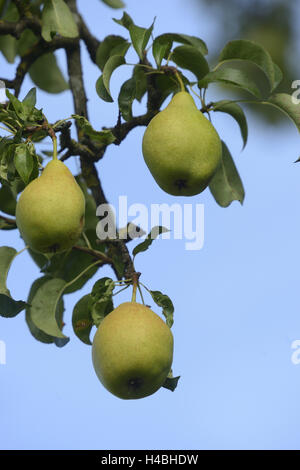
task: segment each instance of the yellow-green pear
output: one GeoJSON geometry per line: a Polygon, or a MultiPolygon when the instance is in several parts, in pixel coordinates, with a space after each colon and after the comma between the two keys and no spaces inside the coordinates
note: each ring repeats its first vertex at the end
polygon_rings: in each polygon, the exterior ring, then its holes
{"type": "Polygon", "coordinates": [[[103,319],[93,339],[92,354],[94,369],[100,381],[108,391],[122,399],[136,399],[145,397],[154,393],[162,386],[171,368],[173,356],[173,336],[170,329],[162,319],[148,307],[136,302],[125,302],[120,305],[103,319]]]}
{"type": "Polygon", "coordinates": [[[24,190],[21,194],[16,206],[16,217],[17,225],[25,242],[32,250],[43,253],[56,253],[69,249],[75,244],[81,233],[84,225],[85,205],[85,199],[83,193],[72,174],[65,164],[57,159],[54,159],[47,164],[40,177],[32,181],[24,190]]]}
{"type": "Polygon", "coordinates": [[[207,187],[221,161],[222,147],[220,138],[211,122],[198,110],[192,97],[188,92],[182,91],[176,94],[165,109],[157,114],[150,122],[144,134],[142,148],[145,161],[151,173],[158,184],[167,193],[177,196],[192,196],[201,192],[207,187]]]}

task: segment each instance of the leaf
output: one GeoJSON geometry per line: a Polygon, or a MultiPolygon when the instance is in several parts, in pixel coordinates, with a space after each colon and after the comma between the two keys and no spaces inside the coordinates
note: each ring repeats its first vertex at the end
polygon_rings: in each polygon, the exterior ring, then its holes
{"type": "Polygon", "coordinates": [[[209,73],[198,83],[199,88],[202,88],[203,86],[207,87],[208,84],[214,82],[218,82],[244,89],[252,94],[258,98],[261,98],[261,93],[255,82],[251,79],[247,73],[242,70],[226,67],[228,68],[218,69],[209,73]]]}
{"type": "Polygon", "coordinates": [[[4,183],[0,189],[0,211],[4,212],[6,214],[14,216],[15,215],[16,205],[16,199],[11,190],[10,186],[4,183]]]}
{"type": "Polygon", "coordinates": [[[167,36],[165,35],[161,35],[156,38],[153,42],[152,49],[152,53],[158,68],[160,68],[162,60],[168,56],[171,50],[173,41],[167,36]]]}
{"type": "Polygon", "coordinates": [[[115,35],[109,35],[101,42],[97,50],[96,55],[96,63],[102,71],[108,59],[113,55],[123,55],[121,54],[117,54],[113,51],[119,50],[119,46],[130,45],[125,38],[115,35]]]}
{"type": "Polygon", "coordinates": [[[153,30],[154,24],[154,20],[152,24],[147,30],[146,28],[142,28],[133,24],[129,27],[129,31],[132,42],[132,44],[138,55],[141,60],[145,59],[144,58],[144,53],[152,32],[153,30]]]}
{"type": "Polygon", "coordinates": [[[32,299],[30,309],[31,320],[36,327],[48,335],[58,338],[69,339],[61,332],[63,325],[61,321],[59,326],[57,319],[59,301],[61,301],[61,296],[62,290],[66,283],[64,280],[54,278],[46,281],[37,289],[32,299]]]}
{"type": "Polygon", "coordinates": [[[118,9],[119,8],[124,8],[125,6],[125,4],[120,0],[103,0],[101,1],[112,8],[118,9]]]}
{"type": "Polygon", "coordinates": [[[54,93],[52,94],[60,93],[68,89],[69,87],[57,63],[56,56],[52,53],[48,53],[39,57],[32,65],[29,70],[29,74],[31,79],[37,87],[49,93],[54,93]]]}
{"type": "Polygon", "coordinates": [[[112,132],[108,130],[100,131],[96,131],[85,117],[73,114],[72,116],[76,121],[85,134],[89,136],[93,140],[106,146],[114,142],[116,138],[115,137],[112,133],[112,132]]]}
{"type": "MultiPolygon", "coordinates": [[[[10,35],[4,35],[0,37],[0,50],[6,59],[10,63],[14,63],[17,52],[17,39],[10,35]]],[[[8,22],[14,22],[18,21],[19,17],[18,10],[13,2],[9,2],[6,10],[4,15],[2,19],[8,22]]]]}
{"type": "Polygon", "coordinates": [[[205,76],[209,71],[209,67],[207,62],[204,56],[198,49],[193,46],[187,45],[182,45],[184,46],[179,46],[175,48],[172,54],[171,59],[173,61],[180,67],[187,69],[194,73],[199,80],[205,76]]]}
{"type": "Polygon", "coordinates": [[[170,231],[166,228],[161,226],[156,226],[151,229],[151,230],[144,241],[135,247],[132,252],[134,258],[138,253],[146,251],[150,246],[155,238],[157,238],[160,234],[170,231]]]}
{"type": "Polygon", "coordinates": [[[262,104],[267,104],[275,107],[280,110],[284,113],[293,121],[297,128],[300,133],[300,102],[294,103],[291,95],[284,93],[277,93],[277,94],[270,96],[267,101],[262,102],[262,104]]]}
{"type": "Polygon", "coordinates": [[[123,15],[121,19],[120,20],[113,18],[113,21],[129,30],[130,26],[134,24],[132,18],[125,12],[123,12],[123,15]]]}
{"type": "Polygon", "coordinates": [[[112,102],[113,100],[110,93],[110,82],[111,76],[115,69],[122,65],[126,63],[124,57],[119,55],[115,55],[110,57],[106,63],[104,67],[102,76],[98,80],[96,84],[96,90],[99,96],[105,101],[112,102]]]}
{"type": "Polygon", "coordinates": [[[26,114],[25,107],[14,95],[10,93],[8,89],[6,89],[6,95],[10,102],[17,116],[18,117],[22,120],[26,120],[26,114]]]}
{"type": "Polygon", "coordinates": [[[17,53],[17,41],[13,36],[9,35],[2,35],[4,36],[0,36],[0,50],[7,61],[8,62],[12,64],[14,63],[17,53]]]}
{"type": "Polygon", "coordinates": [[[47,275],[43,277],[38,279],[32,284],[27,301],[28,305],[26,309],[26,313],[25,317],[27,325],[31,333],[35,339],[43,343],[50,344],[54,342],[54,338],[51,336],[38,329],[32,321],[31,314],[30,305],[34,296],[36,292],[49,278],[47,275]]]}
{"type": "Polygon", "coordinates": [[[7,318],[11,318],[14,317],[23,310],[24,310],[27,304],[25,302],[21,301],[16,301],[10,297],[4,294],[0,294],[0,316],[7,318]]]}
{"type": "Polygon", "coordinates": [[[165,381],[163,385],[161,386],[173,392],[177,387],[178,382],[180,378],[180,376],[174,377],[173,376],[172,372],[170,372],[165,381]]]}
{"type": "Polygon", "coordinates": [[[231,101],[224,100],[214,103],[213,107],[213,111],[226,113],[230,115],[235,119],[239,126],[243,140],[243,149],[247,143],[248,135],[248,127],[246,117],[244,112],[242,108],[236,103],[231,101]]]}
{"type": "Polygon", "coordinates": [[[123,118],[127,121],[131,120],[133,116],[132,115],[132,105],[134,100],[136,96],[136,81],[134,77],[133,77],[128,80],[124,82],[121,88],[118,99],[119,108],[122,114],[123,118]]]}
{"type": "Polygon", "coordinates": [[[1,246],[3,247],[0,247],[0,293],[10,296],[10,292],[7,287],[6,283],[8,274],[11,264],[17,253],[17,252],[14,248],[5,246],[1,246]]]}
{"type": "Polygon", "coordinates": [[[107,277],[104,277],[96,282],[93,287],[92,291],[90,295],[90,305],[91,313],[93,321],[97,328],[98,328],[101,322],[107,314],[109,314],[113,309],[112,293],[114,289],[115,285],[112,279],[107,277]]]}
{"type": "Polygon", "coordinates": [[[46,0],[44,6],[42,13],[42,36],[45,41],[51,41],[54,34],[57,33],[64,37],[68,37],[73,38],[78,37],[79,34],[77,26],[71,11],[66,3],[62,0],[46,0]]]}
{"type": "Polygon", "coordinates": [[[17,171],[20,176],[26,185],[30,181],[30,177],[32,173],[34,166],[32,157],[29,152],[26,144],[21,144],[16,146],[14,157],[14,163],[17,171]]]}
{"type": "Polygon", "coordinates": [[[268,79],[272,91],[277,84],[276,82],[275,75],[278,71],[275,72],[275,68],[271,56],[268,51],[258,44],[254,42],[247,40],[234,40],[227,43],[227,44],[221,52],[218,66],[223,63],[228,61],[237,60],[246,60],[251,62],[260,68],[265,74],[268,79]]]}
{"type": "Polygon", "coordinates": [[[162,44],[166,41],[171,41],[171,48],[174,41],[175,42],[182,44],[190,45],[197,49],[205,56],[208,52],[207,46],[203,40],[197,37],[183,34],[171,33],[165,33],[155,38],[155,42],[158,44],[162,44]]]}
{"type": "Polygon", "coordinates": [[[26,303],[22,301],[16,301],[12,298],[9,290],[6,284],[7,280],[7,276],[11,265],[17,253],[15,249],[11,247],[4,246],[0,248],[0,316],[8,318],[14,317],[19,313],[26,307],[26,303]]]}
{"type": "Polygon", "coordinates": [[[239,175],[231,155],[225,143],[222,140],[222,158],[221,163],[209,185],[210,190],[217,203],[222,207],[227,207],[235,200],[239,201],[242,204],[244,200],[245,194],[242,182],[239,175]]]}
{"type": "Polygon", "coordinates": [[[88,345],[92,344],[90,340],[90,333],[92,328],[94,324],[90,309],[90,304],[91,298],[90,293],[81,298],[76,304],[73,310],[72,321],[73,329],[77,337],[83,342],[88,345]]]}
{"type": "Polygon", "coordinates": [[[163,309],[163,315],[165,316],[167,325],[171,328],[173,324],[174,320],[173,318],[174,308],[173,304],[171,300],[167,295],[163,294],[159,291],[149,291],[154,301],[157,305],[163,309]]]}
{"type": "Polygon", "coordinates": [[[29,116],[34,108],[35,108],[36,102],[36,88],[32,88],[27,94],[23,100],[22,102],[25,107],[27,111],[27,116],[29,116]]]}
{"type": "Polygon", "coordinates": [[[146,74],[142,67],[137,65],[138,66],[135,66],[133,71],[132,78],[134,78],[136,83],[136,94],[135,98],[140,102],[147,91],[147,79],[146,74]]]}

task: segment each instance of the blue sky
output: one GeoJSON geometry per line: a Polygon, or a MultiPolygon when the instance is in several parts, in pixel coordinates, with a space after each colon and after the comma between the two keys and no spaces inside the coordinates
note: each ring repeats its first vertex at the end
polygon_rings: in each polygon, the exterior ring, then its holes
{"type": "MultiPolygon", "coordinates": [[[[299,421],[300,366],[292,363],[292,341],[300,339],[299,290],[300,239],[299,188],[300,166],[293,163],[299,155],[299,137],[296,129],[288,119],[279,126],[268,125],[249,112],[249,141],[243,153],[238,126],[231,118],[220,113],[213,116],[213,123],[231,151],[245,186],[246,196],[243,207],[235,201],[227,210],[217,206],[208,190],[192,198],[174,198],[160,190],[149,173],[142,158],[141,144],[144,128],[136,128],[119,147],[111,146],[98,166],[106,195],[116,205],[119,195],[127,195],[129,203],[201,203],[205,205],[205,243],[201,251],[185,251],[185,240],[157,240],[149,251],[136,258],[136,268],[143,273],[141,279],[149,288],[167,293],[176,305],[173,332],[175,338],[174,373],[182,376],[174,394],[164,389],[143,400],[123,401],[109,394],[99,383],[91,364],[91,349],[79,341],[72,332],[71,318],[73,306],[81,296],[89,292],[96,277],[79,292],[65,298],[65,332],[72,337],[70,343],[63,349],[39,343],[31,337],[22,313],[14,319],[0,319],[0,339],[6,343],[7,365],[0,365],[0,449],[299,449],[300,436],[299,421]]],[[[171,0],[146,2],[128,0],[126,10],[138,25],[149,26],[156,15],[155,34],[178,32],[201,36],[214,51],[216,24],[213,17],[206,9],[200,16],[194,7],[195,1],[171,0]]],[[[100,73],[83,52],[84,76],[88,89],[90,117],[95,128],[114,125],[117,118],[117,105],[102,102],[97,96],[94,84],[100,73]]],[[[112,10],[95,0],[79,0],[79,6],[93,32],[101,39],[109,34],[127,34],[111,18],[121,18],[121,11],[112,10]]],[[[31,284],[40,274],[25,252],[15,260],[7,283],[16,299],[26,299],[31,284]]],[[[51,121],[72,114],[72,101],[68,92],[55,96],[38,91],[38,103],[51,121]]],[[[121,83],[130,75],[130,67],[122,67],[112,80],[111,93],[116,97],[121,83]]],[[[23,244],[17,233],[1,231],[1,244],[22,248],[23,244]]],[[[13,76],[13,68],[0,59],[1,76],[13,76]]],[[[227,98],[226,94],[212,88],[208,98],[227,98]]],[[[21,91],[23,97],[32,86],[27,78],[21,91]]],[[[112,276],[111,270],[105,267],[99,274],[112,276]]],[[[60,63],[65,70],[65,55],[59,53],[60,63]]],[[[75,159],[67,164],[76,172],[77,163],[75,159]]],[[[118,296],[120,302],[128,300],[128,294],[118,296]]],[[[142,112],[143,106],[138,105],[134,112],[142,112]]]]}

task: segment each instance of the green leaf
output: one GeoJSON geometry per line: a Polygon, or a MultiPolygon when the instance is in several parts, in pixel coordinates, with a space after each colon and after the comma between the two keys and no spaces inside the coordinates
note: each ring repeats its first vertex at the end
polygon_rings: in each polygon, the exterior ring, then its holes
{"type": "Polygon", "coordinates": [[[120,20],[113,18],[113,21],[129,30],[130,26],[134,24],[134,23],[131,17],[125,12],[123,12],[123,15],[121,19],[120,20]]]}
{"type": "Polygon", "coordinates": [[[230,115],[235,119],[239,126],[243,140],[243,149],[247,143],[248,135],[248,127],[246,117],[243,110],[237,103],[227,100],[223,100],[218,102],[214,103],[213,107],[213,111],[226,113],[230,115]]]}
{"type": "Polygon", "coordinates": [[[34,325],[40,330],[47,334],[56,338],[62,338],[66,341],[67,337],[61,331],[63,327],[62,321],[58,323],[58,307],[61,297],[62,290],[66,283],[64,280],[54,278],[46,281],[37,289],[31,301],[30,312],[31,319],[34,325]]]}
{"type": "Polygon", "coordinates": [[[0,293],[10,296],[10,292],[7,287],[6,283],[8,274],[11,264],[17,253],[17,252],[14,248],[5,246],[1,246],[3,247],[0,247],[0,293]]]}
{"type": "Polygon", "coordinates": [[[88,294],[81,298],[76,304],[73,310],[72,321],[73,329],[77,337],[83,342],[88,345],[92,344],[90,340],[90,333],[92,328],[94,324],[90,309],[91,296],[88,294]]]}
{"type": "Polygon", "coordinates": [[[34,166],[33,160],[32,157],[29,152],[26,144],[21,144],[16,146],[14,157],[14,163],[17,171],[20,176],[26,185],[27,185],[30,180],[30,176],[31,176],[34,166]]]}
{"type": "Polygon", "coordinates": [[[120,8],[124,8],[125,6],[125,4],[120,0],[102,0],[105,4],[112,8],[118,9],[120,8]]]}
{"type": "Polygon", "coordinates": [[[187,69],[194,73],[199,80],[209,73],[209,68],[208,64],[204,56],[198,49],[193,46],[187,45],[182,45],[184,46],[179,46],[175,48],[172,54],[171,59],[173,61],[180,67],[187,69]]]}
{"type": "Polygon", "coordinates": [[[78,37],[79,32],[75,21],[71,11],[66,3],[62,0],[46,0],[44,6],[42,13],[42,36],[45,41],[51,41],[53,36],[56,33],[64,37],[68,37],[73,38],[78,37]]]}
{"type": "Polygon", "coordinates": [[[132,44],[138,55],[141,60],[143,60],[144,56],[144,52],[145,50],[151,35],[154,25],[154,21],[151,26],[147,29],[146,28],[142,28],[133,24],[129,27],[129,31],[132,42],[132,44]]]}
{"type": "Polygon", "coordinates": [[[270,96],[267,101],[262,102],[262,104],[267,104],[277,108],[287,115],[295,124],[300,133],[300,103],[294,103],[291,95],[284,93],[277,93],[277,94],[270,96]]]}
{"type": "Polygon", "coordinates": [[[99,97],[103,100],[107,102],[113,102],[113,100],[111,96],[107,91],[103,81],[103,75],[101,75],[97,81],[96,84],[96,91],[99,97]]]}
{"type": "MultiPolygon", "coordinates": [[[[0,37],[0,50],[6,59],[10,63],[14,63],[17,52],[17,39],[10,35],[4,35],[0,37]]],[[[19,17],[18,10],[13,2],[8,2],[8,6],[2,19],[8,22],[14,22],[18,21],[19,17]]]]}
{"type": "Polygon", "coordinates": [[[108,145],[114,142],[115,141],[115,137],[112,133],[112,132],[108,130],[100,131],[96,131],[85,117],[73,114],[72,116],[76,121],[85,134],[89,136],[94,141],[104,145],[108,145]]]}
{"type": "Polygon", "coordinates": [[[116,55],[109,58],[104,67],[102,76],[98,80],[96,84],[96,90],[99,96],[105,101],[112,102],[113,100],[110,93],[110,82],[111,76],[115,69],[122,65],[126,63],[124,57],[119,55],[116,55]]]}
{"type": "Polygon", "coordinates": [[[205,56],[208,52],[207,46],[203,40],[197,37],[183,34],[171,33],[165,33],[155,38],[155,42],[162,44],[166,41],[171,41],[171,43],[176,42],[182,44],[190,45],[197,49],[205,56]]]}
{"type": "Polygon", "coordinates": [[[169,37],[165,35],[161,35],[156,38],[153,42],[152,49],[152,53],[158,68],[160,68],[163,59],[168,57],[169,54],[171,50],[173,42],[169,37]]]}
{"type": "Polygon", "coordinates": [[[159,291],[149,291],[154,301],[157,305],[163,309],[163,315],[165,316],[167,325],[171,328],[173,324],[174,320],[173,315],[174,311],[174,307],[173,304],[171,300],[167,295],[163,294],[159,291]]]}
{"type": "Polygon", "coordinates": [[[136,83],[136,98],[140,103],[147,90],[147,77],[145,71],[142,66],[135,66],[133,70],[132,78],[134,78],[136,83]]]}
{"type": "Polygon", "coordinates": [[[4,36],[0,36],[0,50],[7,61],[8,62],[12,64],[14,63],[17,53],[17,41],[13,36],[9,35],[2,35],[4,36]]]}
{"type": "Polygon", "coordinates": [[[180,378],[180,376],[174,377],[173,376],[172,372],[170,372],[165,381],[163,385],[161,386],[173,392],[177,387],[178,382],[180,378]]]}
{"type": "Polygon", "coordinates": [[[249,92],[258,98],[261,98],[261,93],[255,82],[251,79],[247,73],[242,70],[226,67],[228,68],[218,69],[215,71],[208,73],[198,84],[199,88],[202,88],[203,86],[207,87],[208,84],[214,82],[218,82],[237,87],[245,90],[249,92]]]}
{"type": "MultiPolygon", "coordinates": [[[[56,338],[52,336],[48,335],[41,330],[36,327],[31,318],[31,311],[30,307],[32,300],[36,293],[39,288],[46,282],[50,279],[48,275],[38,279],[32,284],[29,294],[27,302],[28,305],[26,309],[26,322],[28,326],[31,333],[35,339],[41,342],[46,344],[50,344],[56,342],[56,338]]],[[[58,316],[62,322],[62,317],[64,309],[62,298],[58,305],[58,316]]],[[[61,342],[63,340],[60,338],[61,342]]]]}
{"type": "Polygon", "coordinates": [[[24,310],[27,304],[25,302],[21,301],[16,301],[14,300],[10,297],[4,294],[0,294],[0,316],[7,318],[11,318],[14,317],[23,310],[24,310]]]}
{"type": "Polygon", "coordinates": [[[14,230],[18,227],[16,225],[9,223],[4,220],[0,218],[0,230],[14,230]]]}
{"type": "Polygon", "coordinates": [[[114,35],[109,35],[101,42],[97,50],[96,55],[96,63],[102,71],[108,59],[113,55],[122,55],[121,53],[117,54],[116,51],[118,52],[120,46],[125,48],[125,44],[126,45],[130,46],[126,39],[120,36],[114,35]]]}
{"type": "Polygon", "coordinates": [[[244,200],[245,194],[242,182],[239,175],[231,155],[225,143],[222,140],[222,160],[220,165],[212,179],[209,185],[210,190],[217,203],[222,207],[227,207],[235,200],[239,201],[242,204],[244,200]]]}
{"type": "Polygon", "coordinates": [[[107,315],[113,310],[113,306],[112,295],[115,285],[112,279],[107,277],[104,277],[96,282],[93,287],[92,291],[90,295],[90,305],[91,313],[93,321],[97,328],[98,328],[101,322],[104,318],[107,315]]]}
{"type": "Polygon", "coordinates": [[[26,120],[26,114],[25,107],[14,95],[10,93],[8,89],[6,89],[6,95],[10,102],[17,116],[18,117],[22,120],[26,120]]]}
{"type": "Polygon", "coordinates": [[[153,242],[153,240],[159,236],[161,234],[170,231],[166,228],[161,226],[156,226],[151,229],[151,230],[144,241],[135,247],[132,252],[134,258],[138,253],[139,253],[147,250],[153,242]]]}
{"type": "Polygon", "coordinates": [[[31,30],[27,29],[22,33],[22,34],[20,38],[17,42],[17,54],[21,56],[21,57],[28,53],[31,48],[37,43],[39,39],[38,38],[31,30]]]}
{"type": "Polygon", "coordinates": [[[276,82],[275,75],[278,71],[275,72],[275,68],[271,56],[268,51],[258,44],[254,42],[247,40],[233,40],[228,43],[221,52],[218,66],[223,63],[234,60],[246,60],[251,62],[260,68],[264,72],[270,83],[271,91],[274,89],[277,84],[276,82]]]}
{"type": "Polygon", "coordinates": [[[23,100],[22,102],[26,109],[29,116],[32,111],[35,107],[36,103],[36,88],[32,88],[27,94],[23,100]]]}
{"type": "Polygon", "coordinates": [[[10,186],[4,183],[0,189],[0,211],[4,212],[6,214],[14,216],[15,215],[16,205],[16,199],[11,190],[10,186]]]}
{"type": "Polygon", "coordinates": [[[6,284],[7,280],[7,276],[12,263],[17,253],[15,249],[7,246],[2,246],[4,247],[0,247],[0,315],[7,318],[11,318],[15,316],[19,313],[26,307],[26,303],[22,301],[16,301],[12,298],[9,290],[6,284]]]}
{"type": "Polygon", "coordinates": [[[31,79],[37,87],[49,93],[54,93],[52,94],[60,93],[68,89],[69,87],[57,63],[56,56],[52,53],[47,53],[38,58],[30,68],[29,73],[31,79]]]}
{"type": "Polygon", "coordinates": [[[134,77],[133,77],[128,80],[124,82],[121,88],[118,99],[119,108],[122,114],[123,118],[127,121],[131,120],[133,116],[132,115],[132,105],[134,100],[136,96],[136,81],[134,77]]]}

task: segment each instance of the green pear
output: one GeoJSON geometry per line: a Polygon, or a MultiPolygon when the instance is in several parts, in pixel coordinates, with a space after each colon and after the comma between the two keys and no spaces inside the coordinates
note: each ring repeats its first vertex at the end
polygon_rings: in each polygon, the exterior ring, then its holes
{"type": "Polygon", "coordinates": [[[83,193],[72,174],[65,164],[55,158],[47,164],[40,177],[32,181],[24,190],[21,194],[16,206],[16,217],[17,225],[25,242],[32,250],[43,253],[54,253],[63,251],[72,247],[79,237],[82,231],[84,223],[85,207],[85,199],[83,193]]]}
{"type": "Polygon", "coordinates": [[[144,134],[142,148],[145,161],[152,175],[160,187],[168,193],[177,196],[192,196],[201,192],[206,188],[220,163],[222,151],[221,141],[215,129],[208,119],[197,108],[193,99],[189,93],[182,91],[175,95],[165,109],[157,114],[150,122],[144,134]]]}
{"type": "Polygon", "coordinates": [[[154,393],[162,386],[171,368],[173,356],[173,336],[170,329],[162,319],[148,307],[136,302],[125,302],[120,305],[103,319],[94,337],[92,349],[92,358],[95,371],[100,381],[108,391],[122,399],[136,399],[145,397],[154,393]]]}

